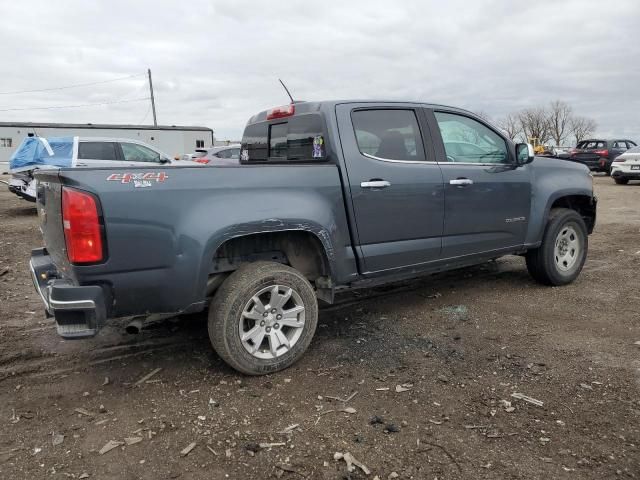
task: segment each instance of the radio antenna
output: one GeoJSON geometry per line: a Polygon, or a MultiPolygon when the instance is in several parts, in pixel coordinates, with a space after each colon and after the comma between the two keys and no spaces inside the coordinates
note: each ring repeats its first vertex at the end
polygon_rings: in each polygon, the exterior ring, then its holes
{"type": "Polygon", "coordinates": [[[296,103],[295,102],[293,98],[288,89],[284,83],[281,79],[278,79],[282,86],[286,92],[290,99],[292,104],[296,103]]]}

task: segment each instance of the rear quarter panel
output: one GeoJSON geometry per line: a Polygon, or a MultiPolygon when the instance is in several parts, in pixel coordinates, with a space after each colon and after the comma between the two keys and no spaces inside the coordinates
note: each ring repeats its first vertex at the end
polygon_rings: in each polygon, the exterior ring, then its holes
{"type": "Polygon", "coordinates": [[[164,182],[152,182],[150,187],[135,188],[133,184],[106,180],[113,173],[160,171],[156,168],[90,169],[60,171],[61,183],[95,193],[99,197],[104,217],[108,258],[105,264],[73,267],[73,278],[80,284],[109,283],[115,299],[112,316],[183,311],[194,304],[204,304],[207,279],[214,253],[221,244],[228,239],[253,233],[288,230],[307,230],[317,236],[325,247],[335,281],[347,281],[356,271],[345,215],[338,169],[336,165],[292,165],[217,167],[174,167],[162,170],[168,175],[164,182]]]}

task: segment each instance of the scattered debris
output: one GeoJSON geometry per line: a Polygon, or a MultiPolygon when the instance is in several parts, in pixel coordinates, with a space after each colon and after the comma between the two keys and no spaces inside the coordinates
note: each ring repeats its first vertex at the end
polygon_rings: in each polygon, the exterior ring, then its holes
{"type": "Polygon", "coordinates": [[[347,397],[343,399],[338,397],[325,395],[324,398],[325,398],[337,401],[344,403],[346,403],[353,399],[358,393],[358,391],[356,391],[347,397]]]}
{"type": "Polygon", "coordinates": [[[376,415],[372,417],[371,418],[369,422],[372,425],[384,424],[386,423],[384,419],[384,418],[381,417],[376,415]]]}
{"type": "Polygon", "coordinates": [[[449,379],[444,375],[438,375],[437,378],[440,382],[447,383],[449,382],[449,379]]]}
{"type": "Polygon", "coordinates": [[[355,408],[351,407],[347,407],[339,411],[350,414],[354,414],[358,411],[355,408]]]}
{"type": "Polygon", "coordinates": [[[399,474],[397,472],[393,471],[387,476],[388,480],[390,480],[394,479],[399,478],[399,474]]]}
{"type": "Polygon", "coordinates": [[[136,444],[142,442],[143,438],[141,437],[125,437],[124,440],[125,444],[128,446],[136,444]]]}
{"type": "Polygon", "coordinates": [[[120,446],[124,445],[124,442],[114,441],[115,440],[111,440],[105,444],[99,451],[99,454],[102,455],[120,446]]]}
{"type": "Polygon", "coordinates": [[[383,387],[379,388],[376,388],[376,391],[388,391],[391,389],[388,387],[383,387]]]}
{"type": "Polygon", "coordinates": [[[216,456],[218,456],[218,454],[214,449],[207,445],[206,448],[216,456]]]}
{"type": "Polygon", "coordinates": [[[182,450],[181,449],[180,455],[183,456],[183,457],[188,455],[196,446],[196,442],[192,442],[186,447],[182,450]]]}
{"type": "Polygon", "coordinates": [[[444,422],[441,421],[438,421],[430,419],[428,419],[429,422],[436,425],[440,425],[444,422]]]}
{"type": "Polygon", "coordinates": [[[342,459],[346,462],[347,466],[347,472],[354,472],[356,467],[360,468],[365,474],[365,475],[369,475],[371,472],[368,467],[361,462],[356,459],[350,452],[341,453],[337,451],[334,455],[334,460],[338,461],[342,459]]]}
{"type": "Polygon", "coordinates": [[[254,442],[250,442],[245,445],[245,450],[246,450],[250,453],[256,454],[261,448],[260,444],[254,442]]]}
{"type": "Polygon", "coordinates": [[[103,386],[109,385],[110,381],[109,377],[105,377],[103,382],[102,385],[103,386]]]}
{"type": "Polygon", "coordinates": [[[282,434],[289,434],[293,432],[293,430],[294,430],[300,426],[300,424],[292,424],[281,431],[277,433],[282,434]]]}
{"type": "Polygon", "coordinates": [[[290,465],[280,464],[279,464],[275,466],[278,468],[280,472],[279,475],[276,471],[276,475],[279,479],[282,476],[283,472],[287,472],[296,474],[306,479],[307,475],[297,470],[290,465]]]}
{"type": "Polygon", "coordinates": [[[390,423],[385,426],[384,432],[389,433],[396,433],[400,432],[400,427],[397,426],[397,425],[390,423]]]}
{"type": "Polygon", "coordinates": [[[593,387],[590,385],[583,383],[582,384],[581,382],[580,387],[587,390],[593,390],[593,387]]]}
{"type": "Polygon", "coordinates": [[[81,480],[89,478],[89,474],[85,472],[81,474],[78,478],[81,480]]]}
{"type": "Polygon", "coordinates": [[[95,416],[94,414],[83,408],[75,408],[74,411],[82,415],[91,417],[95,416]]]}
{"type": "Polygon", "coordinates": [[[102,413],[106,413],[107,411],[106,407],[105,406],[101,404],[99,407],[99,412],[102,413]]]}
{"type": "Polygon", "coordinates": [[[259,443],[259,447],[263,449],[273,448],[274,447],[284,446],[287,444],[284,442],[274,442],[272,443],[259,443]]]}
{"type": "Polygon", "coordinates": [[[400,385],[396,385],[395,390],[396,393],[400,393],[408,391],[412,389],[413,388],[413,384],[409,383],[407,383],[400,385]]]}
{"type": "Polygon", "coordinates": [[[65,438],[65,435],[59,434],[52,434],[52,445],[55,446],[59,445],[63,443],[65,438]]]}
{"type": "Polygon", "coordinates": [[[138,380],[139,381],[135,382],[134,386],[138,386],[151,378],[162,370],[162,368],[157,368],[152,371],[138,380]]]}
{"type": "Polygon", "coordinates": [[[544,404],[544,402],[520,393],[515,392],[511,394],[512,399],[513,398],[518,399],[537,406],[542,407],[544,404]]]}

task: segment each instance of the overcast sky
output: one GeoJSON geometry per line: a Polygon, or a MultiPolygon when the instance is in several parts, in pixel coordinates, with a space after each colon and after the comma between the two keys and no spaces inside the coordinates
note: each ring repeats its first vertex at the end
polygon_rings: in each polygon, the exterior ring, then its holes
{"type": "Polygon", "coordinates": [[[524,2],[511,0],[385,1],[165,1],[102,1],[0,0],[0,120],[111,123],[151,123],[148,100],[80,108],[6,111],[12,109],[123,101],[148,97],[145,69],[152,68],[158,116],[160,124],[206,125],[214,129],[218,139],[239,139],[248,118],[256,112],[289,102],[276,78],[283,77],[296,99],[392,98],[444,103],[483,112],[496,119],[511,111],[560,99],[569,102],[577,113],[596,119],[599,135],[625,136],[640,141],[640,0],[540,0],[524,2]],[[76,88],[24,94],[3,94],[114,79],[136,74],[140,76],[114,82],[76,88]]]}

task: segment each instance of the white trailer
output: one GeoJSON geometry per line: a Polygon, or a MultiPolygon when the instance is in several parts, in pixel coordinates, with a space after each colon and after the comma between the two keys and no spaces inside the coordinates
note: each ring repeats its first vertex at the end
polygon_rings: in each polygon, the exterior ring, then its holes
{"type": "Polygon", "coordinates": [[[75,136],[94,137],[127,138],[138,140],[154,146],[171,157],[180,156],[185,153],[191,153],[197,148],[205,148],[212,147],[215,143],[214,131],[208,127],[188,126],[160,126],[138,125],[87,124],[38,123],[24,122],[0,122],[0,163],[5,164],[26,136],[33,135],[48,137],[71,137],[75,136]]]}

